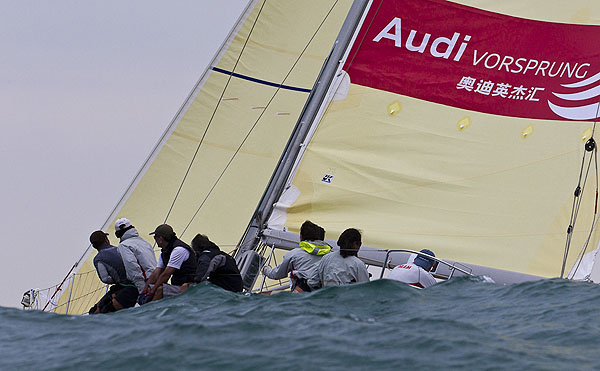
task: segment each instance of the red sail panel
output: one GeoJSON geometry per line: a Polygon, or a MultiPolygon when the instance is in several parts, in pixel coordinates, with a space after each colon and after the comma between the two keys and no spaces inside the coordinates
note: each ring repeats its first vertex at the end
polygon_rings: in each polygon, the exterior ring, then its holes
{"type": "Polygon", "coordinates": [[[349,73],[352,83],[401,94],[419,99],[480,112],[515,117],[552,120],[592,120],[598,117],[597,105],[600,94],[600,26],[566,24],[530,20],[500,14],[440,0],[374,1],[344,68],[349,73]]]}

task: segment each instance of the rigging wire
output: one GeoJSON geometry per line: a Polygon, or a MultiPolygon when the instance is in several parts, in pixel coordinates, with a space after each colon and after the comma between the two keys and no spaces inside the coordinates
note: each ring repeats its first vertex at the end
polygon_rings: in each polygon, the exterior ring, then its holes
{"type": "Polygon", "coordinates": [[[578,196],[579,196],[581,188],[580,186],[584,167],[585,163],[585,151],[583,157],[577,186],[575,190],[569,223],[569,226],[567,230],[567,237],[565,243],[565,249],[563,257],[563,263],[561,271],[561,279],[563,276],[566,262],[569,250],[571,238],[571,232],[573,227],[574,221],[575,210],[578,196]]]}
{"type": "Polygon", "coordinates": [[[187,230],[216,187],[235,158],[251,134],[254,130],[280,90],[282,86],[288,78],[320,30],[325,22],[329,17],[331,13],[336,6],[339,0],[336,0],[331,7],[297,58],[281,82],[278,86],[270,99],[242,141],[221,173],[189,221],[181,234],[182,236],[187,230]]]}
{"type": "Polygon", "coordinates": [[[599,193],[598,174],[597,147],[594,147],[594,159],[595,173],[596,177],[595,182],[596,187],[594,211],[594,216],[592,224],[586,240],[577,258],[577,264],[571,276],[572,277],[566,277],[571,279],[575,276],[581,264],[583,257],[586,252],[594,230],[597,224],[598,220],[598,197],[599,193]]]}
{"type": "Polygon", "coordinates": [[[264,0],[254,21],[238,57],[230,74],[219,98],[206,127],[200,141],[192,158],[182,180],[171,205],[165,217],[164,223],[166,223],[172,211],[190,171],[197,156],[204,139],[211,125],[215,115],[221,103],[222,99],[233,76],[233,74],[243,54],[248,42],[259,19],[267,0],[264,0]]]}
{"type": "Polygon", "coordinates": [[[70,275],[73,270],[77,267],[79,262],[76,262],[71,268],[60,284],[57,287],[50,299],[44,306],[42,310],[43,311],[45,311],[49,304],[49,303],[53,301],[55,297],[61,290],[62,286],[66,281],[70,275]]]}
{"type": "Polygon", "coordinates": [[[600,109],[600,99],[599,99],[592,129],[592,134],[586,143],[579,175],[578,184],[575,190],[571,214],[570,223],[567,229],[567,237],[565,243],[565,247],[560,277],[563,278],[572,239],[573,232],[583,198],[582,196],[588,178],[593,156],[595,165],[596,189],[596,196],[595,201],[594,216],[591,228],[589,234],[580,254],[580,258],[576,268],[573,273],[574,276],[581,263],[584,254],[596,226],[598,207],[598,179],[599,171],[597,161],[597,145],[594,139],[594,135],[596,127],[598,116],[600,109]],[[582,180],[583,170],[585,166],[586,157],[588,152],[590,152],[590,156],[582,186],[582,180]]]}
{"type": "MultiPolygon", "coordinates": [[[[585,176],[582,176],[583,172],[580,173],[579,181],[574,193],[574,203],[571,214],[571,220],[568,229],[567,228],[568,240],[567,238],[568,243],[565,249],[564,262],[565,262],[569,252],[570,244],[572,238],[572,234],[577,218],[579,214],[579,210],[583,199],[582,195],[585,189],[590,168],[591,164],[591,156],[586,169],[585,176]],[[583,184],[581,183],[581,179],[583,179],[583,184]]],[[[585,164],[586,153],[584,153],[582,164],[582,171],[585,164]]]]}

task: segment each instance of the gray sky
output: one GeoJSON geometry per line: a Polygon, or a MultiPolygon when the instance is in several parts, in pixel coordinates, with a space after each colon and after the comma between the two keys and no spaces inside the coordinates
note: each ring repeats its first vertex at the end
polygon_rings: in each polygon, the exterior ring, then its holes
{"type": "Polygon", "coordinates": [[[2,207],[0,218],[4,238],[0,249],[1,273],[0,306],[19,306],[22,293],[30,288],[45,288],[58,283],[87,247],[89,233],[101,226],[170,121],[214,55],[247,4],[247,0],[180,0],[78,1],[58,0],[50,2],[23,0],[19,1],[1,1],[0,24],[0,118],[2,133],[0,151],[0,199],[2,207]]]}

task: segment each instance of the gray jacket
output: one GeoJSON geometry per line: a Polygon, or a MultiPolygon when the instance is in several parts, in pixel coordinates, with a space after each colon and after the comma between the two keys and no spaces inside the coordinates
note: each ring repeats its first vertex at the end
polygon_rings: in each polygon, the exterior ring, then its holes
{"type": "Polygon", "coordinates": [[[140,292],[144,289],[146,283],[146,279],[150,277],[157,265],[156,256],[151,246],[147,241],[140,237],[138,231],[134,228],[126,231],[121,238],[121,242],[117,248],[122,257],[127,274],[128,279],[134,283],[140,292]]]}
{"type": "Polygon", "coordinates": [[[294,275],[299,278],[308,278],[323,256],[332,248],[323,241],[309,241],[308,244],[317,248],[321,246],[326,247],[321,254],[316,256],[317,252],[311,254],[302,248],[296,248],[285,254],[281,263],[277,267],[273,268],[267,266],[263,269],[263,273],[269,278],[274,279],[281,279],[286,277],[289,272],[293,271],[294,275]]]}
{"type": "Polygon", "coordinates": [[[311,287],[315,288],[344,285],[352,283],[369,282],[369,275],[366,266],[358,257],[350,256],[345,258],[340,255],[339,251],[333,251],[323,257],[316,268],[311,274],[307,282],[311,287]]]}
{"type": "Polygon", "coordinates": [[[122,259],[115,246],[107,245],[101,248],[100,248],[96,256],[94,257],[93,262],[99,277],[102,282],[108,284],[132,284],[127,279],[125,268],[122,259]]]}

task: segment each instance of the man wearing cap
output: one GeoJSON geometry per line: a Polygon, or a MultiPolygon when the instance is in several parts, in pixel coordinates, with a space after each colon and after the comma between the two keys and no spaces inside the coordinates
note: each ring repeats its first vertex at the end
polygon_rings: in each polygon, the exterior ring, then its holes
{"type": "Polygon", "coordinates": [[[437,283],[437,282],[430,272],[436,262],[436,261],[430,257],[435,257],[435,255],[431,250],[423,249],[417,256],[412,264],[402,264],[397,266],[392,270],[387,278],[403,282],[418,288],[423,288],[431,286],[437,283]]]}
{"type": "Polygon", "coordinates": [[[127,218],[120,218],[115,223],[115,235],[120,239],[120,243],[117,248],[122,257],[127,274],[128,279],[134,283],[140,292],[144,290],[147,280],[151,275],[156,267],[157,263],[156,257],[152,247],[149,243],[139,236],[139,233],[127,218]]]}
{"type": "Polygon", "coordinates": [[[90,236],[90,241],[92,245],[98,252],[93,261],[99,277],[101,281],[107,284],[112,284],[109,291],[103,296],[101,300],[90,309],[89,313],[92,314],[113,312],[125,308],[134,307],[138,296],[138,291],[135,285],[127,279],[125,268],[121,256],[115,246],[111,246],[106,233],[99,230],[94,232],[90,236]]]}
{"type": "Polygon", "coordinates": [[[178,294],[183,284],[193,282],[195,277],[197,264],[195,255],[191,247],[176,237],[176,235],[171,226],[163,224],[157,227],[154,232],[150,233],[154,238],[161,251],[157,267],[149,278],[145,290],[153,300],[158,300],[168,296],[172,296],[178,294]],[[168,284],[169,279],[171,279],[171,284],[168,284]]]}

